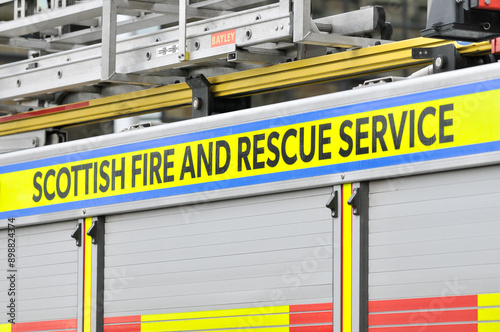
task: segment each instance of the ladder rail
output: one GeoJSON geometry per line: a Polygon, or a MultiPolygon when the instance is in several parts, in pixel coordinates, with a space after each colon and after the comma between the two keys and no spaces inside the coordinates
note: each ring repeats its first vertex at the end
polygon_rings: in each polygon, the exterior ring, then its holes
{"type": "MultiPolygon", "coordinates": [[[[212,93],[217,97],[235,97],[280,90],[286,88],[344,79],[398,69],[414,67],[431,63],[430,59],[416,60],[412,58],[412,49],[416,47],[435,47],[451,43],[443,40],[420,38],[362,49],[361,49],[267,67],[253,69],[236,73],[217,76],[209,78],[212,93]]],[[[180,83],[137,92],[134,92],[36,111],[0,117],[0,136],[8,135],[40,129],[73,125],[124,117],[136,114],[183,107],[191,104],[192,92],[186,83],[180,83]]],[[[464,46],[456,45],[461,54],[487,54],[492,50],[489,41],[464,46]]]]}

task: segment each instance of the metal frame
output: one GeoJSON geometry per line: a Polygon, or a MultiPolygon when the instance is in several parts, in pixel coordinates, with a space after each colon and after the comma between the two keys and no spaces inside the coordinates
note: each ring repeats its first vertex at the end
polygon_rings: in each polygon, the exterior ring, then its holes
{"type": "MultiPolygon", "coordinates": [[[[328,33],[320,33],[318,27],[311,17],[311,0],[305,0],[303,1],[294,1],[293,5],[294,21],[293,27],[294,27],[293,39],[294,43],[313,45],[327,46],[345,48],[357,48],[377,45],[389,42],[379,39],[373,39],[357,37],[347,36],[340,34],[335,31],[328,33]]],[[[359,20],[360,24],[366,24],[366,20],[360,19],[368,14],[369,25],[373,19],[373,12],[372,8],[368,7],[355,13],[356,21],[359,20]]],[[[349,26],[349,22],[354,20],[343,19],[346,26],[349,26]]],[[[316,22],[320,23],[321,19],[316,22]]]]}
{"type": "MultiPolygon", "coordinates": [[[[438,40],[419,38],[412,40],[345,52],[268,67],[260,68],[210,78],[211,90],[215,97],[232,97],[265,92],[308,84],[342,79],[432,63],[432,59],[412,60],[412,49],[416,47],[435,47],[450,43],[438,40]]],[[[7,135],[57,126],[63,126],[126,116],[139,113],[185,106],[191,104],[191,91],[186,83],[182,83],[93,100],[86,102],[0,118],[0,135],[7,135]]],[[[457,47],[461,54],[484,54],[491,51],[491,46],[488,42],[457,47]]],[[[58,67],[40,69],[40,74],[32,77],[35,82],[41,80],[40,75],[57,76],[58,67]]],[[[82,75],[92,75],[93,67],[84,68],[82,75]]],[[[91,50],[83,49],[82,58],[90,54],[91,50]]],[[[92,58],[93,63],[98,69],[99,58],[92,58]]],[[[13,85],[17,76],[11,75],[13,85]]],[[[45,85],[52,89],[51,81],[45,85]]]]}
{"type": "Polygon", "coordinates": [[[189,71],[200,66],[214,67],[213,60],[262,66],[286,61],[294,56],[286,53],[293,53],[294,43],[299,45],[299,59],[313,55],[325,55],[327,46],[352,48],[380,44],[380,40],[341,35],[361,33],[367,30],[381,28],[373,24],[375,10],[372,6],[349,14],[343,14],[312,21],[310,8],[311,0],[295,0],[292,7],[290,0],[280,0],[268,5],[252,8],[267,2],[262,0],[238,1],[209,0],[192,4],[187,0],[180,0],[178,6],[164,3],[119,0],[94,0],[46,12],[42,15],[31,15],[18,20],[0,24],[0,42],[25,48],[38,47],[44,50],[65,51],[0,66],[0,80],[5,88],[0,91],[0,100],[17,100],[21,98],[36,98],[40,95],[101,82],[127,83],[145,85],[161,85],[170,84],[189,76],[189,71]],[[155,32],[124,39],[117,36],[124,33],[177,22],[177,27],[162,29],[155,32]],[[212,39],[215,34],[234,31],[234,41],[213,46],[212,39]],[[90,27],[80,31],[61,33],[61,26],[79,22],[90,27]],[[51,36],[41,40],[27,39],[21,36],[48,30],[51,36]],[[119,23],[117,17],[121,13],[137,16],[119,23]],[[303,52],[303,45],[310,45],[321,52],[303,52]],[[170,69],[179,69],[184,71],[181,76],[171,75],[170,69]],[[353,23],[352,17],[363,17],[369,22],[353,23]],[[100,40],[102,45],[85,46],[83,45],[100,40]],[[339,25],[347,25],[344,31],[339,25]],[[47,84],[40,85],[41,80],[47,84]],[[188,20],[196,20],[188,24],[188,20]]]}
{"type": "Polygon", "coordinates": [[[347,184],[334,186],[333,191],[336,195],[338,208],[337,215],[333,217],[333,237],[334,241],[333,252],[333,328],[333,332],[352,331],[368,331],[368,183],[347,184]],[[350,276],[350,280],[346,281],[345,276],[350,276]],[[349,268],[346,274],[345,268],[349,268]],[[351,264],[346,264],[347,260],[351,264]],[[351,228],[346,230],[347,226],[351,228]]]}
{"type": "MultiPolygon", "coordinates": [[[[144,76],[152,72],[156,72],[180,66],[177,52],[158,56],[157,50],[179,44],[179,29],[175,27],[114,42],[116,35],[121,32],[114,19],[103,21],[104,42],[100,45],[83,47],[37,58],[0,66],[0,79],[5,87],[0,94],[0,101],[42,94],[100,82],[108,80],[151,85],[162,85],[172,83],[179,77],[144,76]],[[37,63],[36,68],[26,70],[31,63],[37,63]],[[114,73],[129,74],[137,74],[130,76],[118,76],[114,73]],[[37,83],[43,80],[47,83],[42,86],[37,83]],[[102,73],[99,69],[104,59],[102,73]]],[[[191,65],[204,62],[227,58],[227,54],[236,51],[236,46],[247,46],[265,43],[271,40],[282,40],[290,37],[289,29],[290,21],[289,13],[283,14],[279,3],[269,6],[258,8],[192,23],[186,25],[186,43],[191,65]],[[240,38],[233,44],[217,47],[211,47],[211,34],[222,31],[226,31],[228,27],[235,28],[240,38]],[[251,38],[244,37],[250,26],[252,26],[251,38]],[[283,26],[283,29],[274,30],[274,26],[283,26]],[[256,22],[256,17],[262,18],[256,22]],[[196,50],[197,45],[202,46],[196,50]]],[[[117,11],[116,2],[109,1],[103,9],[113,17],[117,11]]],[[[159,20],[154,24],[161,24],[161,17],[157,16],[159,20]]]]}

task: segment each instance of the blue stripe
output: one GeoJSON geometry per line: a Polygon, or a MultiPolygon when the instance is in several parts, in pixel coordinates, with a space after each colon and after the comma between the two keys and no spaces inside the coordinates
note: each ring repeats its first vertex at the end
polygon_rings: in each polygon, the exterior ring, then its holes
{"type": "Polygon", "coordinates": [[[427,161],[436,160],[474,154],[491,152],[500,150],[500,141],[493,142],[417,153],[338,164],[269,174],[197,184],[121,195],[64,203],[48,206],[30,208],[0,213],[0,219],[12,218],[79,209],[158,198],[221,189],[235,188],[245,186],[318,176],[338,173],[355,171],[427,161]]]}
{"type": "Polygon", "coordinates": [[[341,116],[361,113],[405,105],[430,101],[476,93],[500,89],[500,78],[489,81],[481,82],[429,91],[379,100],[316,111],[232,126],[175,136],[134,143],[112,147],[93,150],[10,165],[0,166],[0,174],[56,165],[89,159],[110,156],[123,153],[170,146],[178,144],[261,130],[324,119],[333,118],[341,116]]]}

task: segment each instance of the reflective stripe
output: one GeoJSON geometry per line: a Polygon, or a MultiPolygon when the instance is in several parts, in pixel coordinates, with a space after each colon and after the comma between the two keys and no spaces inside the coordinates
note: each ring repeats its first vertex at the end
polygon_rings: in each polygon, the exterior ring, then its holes
{"type": "Polygon", "coordinates": [[[369,332],[414,332],[421,331],[432,332],[436,331],[471,332],[500,332],[500,294],[483,294],[475,295],[426,298],[373,301],[369,303],[369,332]]]}
{"type": "Polygon", "coordinates": [[[0,332],[11,332],[11,324],[0,324],[0,332]]]}
{"type": "Polygon", "coordinates": [[[342,191],[342,268],[342,332],[351,332],[352,328],[352,207],[347,203],[352,194],[352,184],[344,184],[342,191]]]}
{"type": "Polygon", "coordinates": [[[453,324],[451,325],[444,325],[424,326],[426,327],[420,326],[391,327],[373,328],[369,328],[369,332],[477,332],[477,324],[453,324]]]}
{"type": "MultiPolygon", "coordinates": [[[[500,331],[500,323],[496,322],[498,323],[482,323],[478,324],[478,332],[496,332],[500,331]]],[[[497,320],[499,319],[497,316],[497,320]]]]}
{"type": "Polygon", "coordinates": [[[87,233],[90,228],[92,224],[92,217],[84,219],[84,230],[85,230],[83,243],[84,247],[84,287],[83,324],[84,322],[83,329],[84,332],[91,332],[91,315],[92,291],[91,287],[92,283],[92,239],[87,233]]]}
{"type": "Polygon", "coordinates": [[[66,319],[64,320],[45,321],[35,322],[28,322],[12,324],[0,324],[0,332],[27,332],[48,331],[57,330],[63,332],[76,332],[77,324],[77,319],[66,319]]]}
{"type": "Polygon", "coordinates": [[[142,322],[159,321],[179,320],[207,318],[228,317],[239,316],[246,316],[259,315],[272,314],[289,313],[289,306],[277,306],[275,307],[266,307],[243,309],[216,310],[214,311],[190,312],[184,313],[159,314],[155,315],[144,315],[140,318],[142,322]]]}
{"type": "Polygon", "coordinates": [[[194,331],[210,329],[219,332],[240,330],[260,332],[332,332],[333,305],[330,303],[318,304],[282,306],[234,309],[193,312],[163,314],[109,318],[105,318],[104,325],[104,332],[126,331],[130,332],[147,331],[194,331]]]}

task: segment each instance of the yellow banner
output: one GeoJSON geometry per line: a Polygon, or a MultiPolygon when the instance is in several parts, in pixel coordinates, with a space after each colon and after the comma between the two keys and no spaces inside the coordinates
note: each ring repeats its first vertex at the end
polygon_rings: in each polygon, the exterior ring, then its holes
{"type": "Polygon", "coordinates": [[[39,213],[38,208],[56,206],[61,210],[129,201],[186,193],[182,188],[191,188],[192,192],[318,175],[416,161],[449,157],[448,155],[408,159],[409,156],[446,149],[472,147],[466,150],[453,150],[455,155],[485,152],[481,144],[500,141],[500,110],[495,98],[500,97],[500,89],[384,108],[364,111],[363,107],[374,106],[369,103],[312,113],[294,121],[297,115],[255,123],[249,131],[234,134],[231,127],[225,128],[222,135],[215,137],[191,136],[187,141],[131,151],[127,145],[115,148],[111,154],[95,158],[83,159],[69,155],[66,162],[26,169],[14,170],[0,174],[0,216],[4,218],[39,213]],[[287,173],[287,177],[260,177],[287,173]],[[385,164],[376,161],[387,160],[385,164]],[[60,204],[82,202],[78,204],[60,204]]]}

